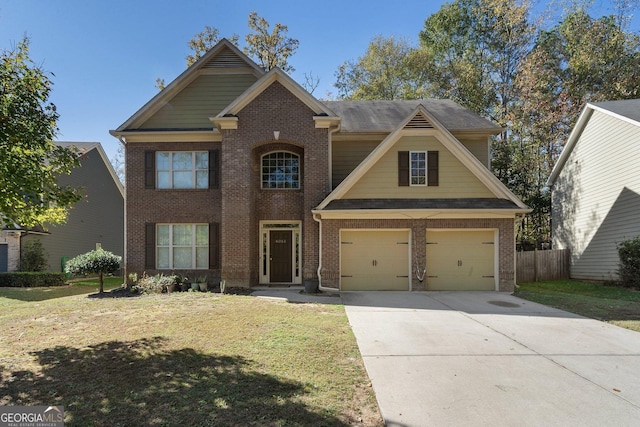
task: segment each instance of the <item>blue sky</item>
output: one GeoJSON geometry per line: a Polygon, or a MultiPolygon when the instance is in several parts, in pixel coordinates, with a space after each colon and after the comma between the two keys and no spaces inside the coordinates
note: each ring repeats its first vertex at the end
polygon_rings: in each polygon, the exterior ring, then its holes
{"type": "MultiPolygon", "coordinates": [[[[26,34],[31,38],[31,58],[55,75],[51,100],[58,108],[60,134],[58,140],[100,142],[111,159],[117,153],[118,141],[107,132],[116,128],[156,94],[155,79],[162,76],[168,84],[185,69],[185,56],[189,53],[187,42],[207,25],[218,28],[222,36],[239,34],[243,44],[249,13],[255,10],[271,24],[280,23],[288,25],[288,35],[299,40],[299,48],[289,62],[296,68],[293,78],[303,83],[305,73],[311,72],[320,78],[320,85],[313,94],[323,98],[329,91],[334,93],[335,71],[345,60],[354,59],[363,54],[371,38],[377,35],[405,37],[415,43],[426,18],[437,10],[446,1],[325,0],[321,1],[283,0],[260,1],[248,0],[185,0],[175,1],[109,0],[0,0],[0,49],[10,48],[26,34]]],[[[609,2],[595,0],[594,6],[596,15],[611,13],[609,2]]],[[[640,27],[640,20],[637,16],[630,27],[637,32],[640,27]]]]}

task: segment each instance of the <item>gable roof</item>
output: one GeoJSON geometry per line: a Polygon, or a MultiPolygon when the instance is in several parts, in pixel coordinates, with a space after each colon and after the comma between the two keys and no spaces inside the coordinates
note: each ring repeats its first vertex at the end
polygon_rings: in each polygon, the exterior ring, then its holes
{"type": "Polygon", "coordinates": [[[600,112],[640,127],[640,99],[629,100],[609,101],[595,103],[589,103],[585,106],[572,130],[558,159],[552,170],[546,184],[550,187],[554,184],[581,136],[594,111],[600,112]]]}
{"type": "Polygon", "coordinates": [[[77,142],[59,141],[55,141],[55,144],[61,147],[67,148],[76,147],[79,151],[79,155],[81,156],[93,150],[96,150],[105,165],[115,184],[123,198],[125,197],[124,188],[105,152],[99,142],[77,142]]]}
{"type": "Polygon", "coordinates": [[[485,119],[454,102],[450,100],[438,99],[425,99],[423,100],[381,100],[359,101],[324,101],[324,104],[342,118],[341,131],[346,132],[392,132],[410,114],[421,105],[431,113],[445,127],[450,131],[485,131],[492,134],[500,133],[502,128],[490,121],[485,119]]]}
{"type": "Polygon", "coordinates": [[[497,198],[510,200],[515,206],[516,210],[527,212],[531,210],[501,182],[451,134],[437,118],[423,105],[419,104],[359,165],[314,209],[318,211],[325,209],[334,200],[341,199],[380,158],[393,147],[400,138],[409,132],[416,132],[416,126],[420,129],[433,129],[439,131],[443,138],[439,138],[440,142],[492,192],[497,198]]]}
{"type": "Polygon", "coordinates": [[[229,68],[246,68],[250,72],[257,76],[263,75],[264,71],[253,61],[242,52],[234,45],[226,39],[221,39],[218,43],[207,52],[197,61],[189,67],[161,91],[157,94],[135,113],[114,131],[109,132],[115,136],[124,131],[137,128],[160,109],[190,83],[195,80],[198,76],[211,70],[229,68]]]}
{"type": "Polygon", "coordinates": [[[210,118],[213,121],[218,118],[222,118],[226,116],[235,115],[251,102],[276,81],[283,85],[285,88],[291,92],[311,109],[317,115],[321,115],[331,117],[336,117],[335,113],[323,103],[315,98],[287,74],[278,68],[273,68],[262,77],[222,111],[217,116],[210,118]]]}

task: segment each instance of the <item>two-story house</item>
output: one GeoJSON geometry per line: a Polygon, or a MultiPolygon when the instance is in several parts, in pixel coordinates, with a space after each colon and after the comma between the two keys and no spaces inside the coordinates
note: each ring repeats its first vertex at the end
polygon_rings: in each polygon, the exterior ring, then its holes
{"type": "Polygon", "coordinates": [[[515,222],[529,209],[489,171],[489,137],[502,131],[498,126],[448,100],[394,101],[318,101],[282,71],[274,69],[266,73],[228,41],[222,40],[111,134],[124,143],[126,159],[126,237],[125,264],[128,272],[172,272],[208,276],[210,281],[225,280],[228,286],[288,285],[318,278],[322,289],[434,290],[455,289],[512,291],[515,278],[515,222]]]}

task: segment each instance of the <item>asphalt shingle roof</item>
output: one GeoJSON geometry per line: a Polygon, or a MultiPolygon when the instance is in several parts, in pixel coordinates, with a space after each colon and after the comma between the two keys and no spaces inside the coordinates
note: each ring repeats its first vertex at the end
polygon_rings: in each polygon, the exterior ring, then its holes
{"type": "Polygon", "coordinates": [[[430,99],[423,100],[397,100],[351,101],[324,101],[323,103],[338,116],[342,118],[341,131],[346,132],[355,132],[380,131],[389,132],[393,130],[414,110],[421,104],[431,113],[450,131],[479,130],[488,130],[497,133],[502,129],[497,125],[450,100],[430,99]]]}
{"type": "Polygon", "coordinates": [[[598,107],[612,112],[619,115],[626,117],[635,121],[640,122],[640,99],[634,99],[628,100],[609,101],[594,103],[592,104],[598,107]]]}

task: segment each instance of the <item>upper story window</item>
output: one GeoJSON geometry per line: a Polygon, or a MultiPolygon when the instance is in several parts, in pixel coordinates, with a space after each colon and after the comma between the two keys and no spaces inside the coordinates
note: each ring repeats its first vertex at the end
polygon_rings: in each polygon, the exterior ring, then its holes
{"type": "Polygon", "coordinates": [[[422,186],[427,185],[427,152],[423,151],[411,151],[410,154],[410,186],[422,186]]]}
{"type": "Polygon", "coordinates": [[[261,179],[263,189],[300,189],[300,173],[299,156],[293,153],[281,151],[279,152],[272,152],[262,156],[261,179]]]}
{"type": "Polygon", "coordinates": [[[439,151],[398,151],[398,186],[439,186],[439,151]]]}
{"type": "Polygon", "coordinates": [[[157,189],[206,189],[209,185],[209,153],[206,151],[198,151],[194,152],[184,151],[178,152],[156,152],[157,189]]]}

